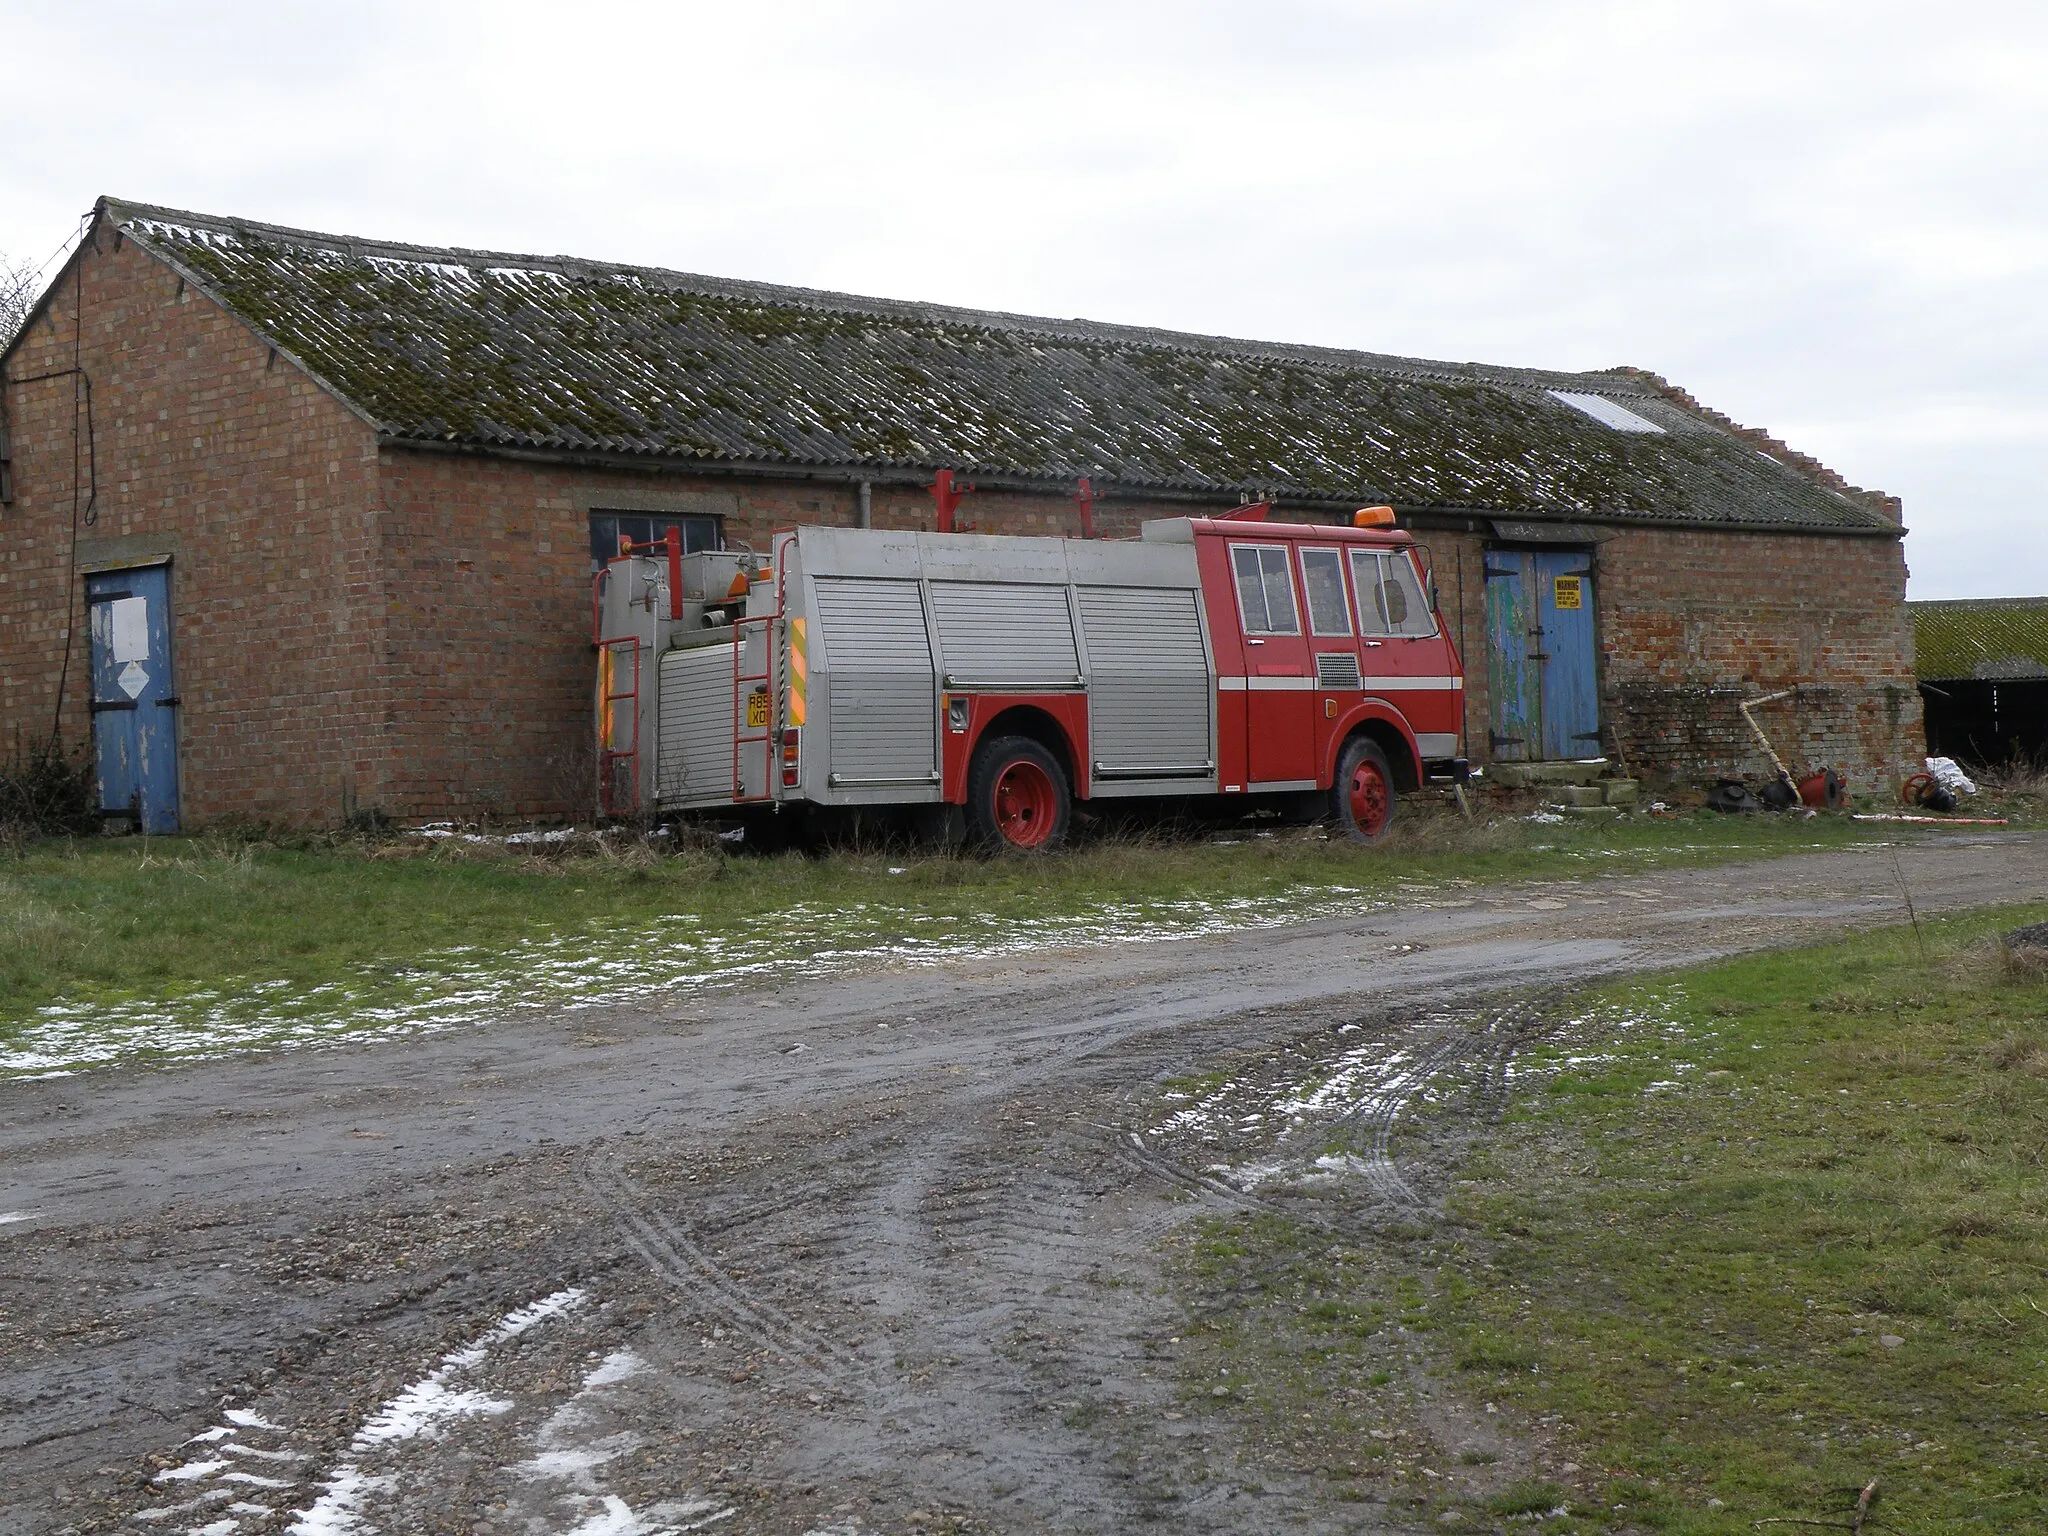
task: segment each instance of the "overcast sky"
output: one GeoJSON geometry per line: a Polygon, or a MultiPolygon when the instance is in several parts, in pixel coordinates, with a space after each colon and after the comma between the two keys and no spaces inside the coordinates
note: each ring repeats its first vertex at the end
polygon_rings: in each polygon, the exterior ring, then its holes
{"type": "Polygon", "coordinates": [[[1071,4],[671,3],[29,4],[0,0],[0,253],[40,262],[100,194],[370,237],[601,258],[880,295],[1463,360],[1572,369],[1638,364],[1906,503],[1914,597],[2048,594],[2048,527],[2040,512],[2048,411],[2048,5],[1528,3],[1071,4]]]}

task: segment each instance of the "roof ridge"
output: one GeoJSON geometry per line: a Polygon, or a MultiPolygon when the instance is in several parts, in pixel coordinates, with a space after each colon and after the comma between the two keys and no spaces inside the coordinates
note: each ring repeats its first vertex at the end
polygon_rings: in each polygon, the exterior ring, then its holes
{"type": "MultiPolygon", "coordinates": [[[[579,279],[616,275],[658,279],[663,287],[715,298],[748,299],[880,319],[908,319],[1066,341],[1134,344],[1231,357],[1267,356],[1280,361],[1456,381],[1472,380],[1541,390],[1574,388],[1619,398],[1680,403],[1656,375],[1626,367],[1574,372],[1471,361],[1461,363],[1305,343],[1266,340],[1087,319],[1053,317],[772,283],[566,255],[542,255],[369,239],[102,197],[100,201],[121,228],[142,239],[133,222],[156,222],[243,238],[254,237],[336,251],[358,258],[410,261],[485,270],[509,267],[579,279]]],[[[1721,425],[1723,420],[1683,395],[1690,412],[1721,425]]]]}

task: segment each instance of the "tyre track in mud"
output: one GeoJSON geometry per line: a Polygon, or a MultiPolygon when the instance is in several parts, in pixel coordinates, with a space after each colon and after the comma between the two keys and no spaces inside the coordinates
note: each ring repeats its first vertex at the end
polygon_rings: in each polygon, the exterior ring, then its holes
{"type": "Polygon", "coordinates": [[[1412,1070],[1373,1087],[1345,1119],[1346,1128],[1363,1144],[1359,1154],[1362,1175],[1375,1195],[1390,1206],[1421,1210],[1431,1203],[1403,1178],[1392,1156],[1397,1123],[1419,1094],[1446,1077],[1467,1077],[1478,1067],[1476,1107],[1482,1113],[1497,1112],[1506,1105],[1506,1070],[1515,1050],[1539,1028],[1540,1008],[1523,998],[1491,1016],[1483,1033],[1455,1026],[1439,1031],[1442,1038],[1423,1055],[1412,1070]]]}
{"type": "MultiPolygon", "coordinates": [[[[1445,1020],[1510,981],[1524,989],[1896,920],[1883,853],[1633,877],[1623,905],[1607,881],[1514,888],[1240,938],[893,971],[705,1002],[606,1016],[611,1049],[583,1049],[593,1016],[472,1036],[0,1089],[1,1208],[44,1213],[0,1230],[8,1321],[0,1356],[12,1386],[0,1413],[0,1530],[182,1529],[130,1518],[156,1501],[179,1442],[235,1410],[279,1426],[271,1443],[329,1477],[380,1406],[497,1318],[572,1285],[589,1293],[585,1308],[493,1353],[475,1390],[504,1409],[461,1416],[407,1449],[365,1530],[563,1530],[601,1515],[623,1533],[731,1517],[739,1530],[900,1529],[911,1510],[985,1529],[1116,1529],[1162,1517],[1187,1530],[1377,1529],[1385,1511],[1330,1503],[1327,1490],[1243,1461],[1226,1417],[1182,1418],[1169,1336],[1179,1317],[1158,1288],[1157,1245],[1193,1216],[1293,1207],[1216,1175],[1200,1148],[1157,1136],[1141,1112],[1167,1079],[1371,1016],[1386,1048],[1410,1053],[1409,1083],[1360,1096],[1342,1129],[1383,1209],[1414,1210],[1429,1197],[1391,1156],[1402,1118],[1426,1084],[1457,1077],[1495,1107],[1523,1015],[1495,1004],[1488,1029],[1445,1020]]],[[[1914,899],[1922,910],[2048,896],[2041,844],[2016,838],[1913,854],[1914,899]]],[[[239,1513],[234,1532],[284,1530],[292,1521],[282,1493],[271,1514],[239,1513]]]]}

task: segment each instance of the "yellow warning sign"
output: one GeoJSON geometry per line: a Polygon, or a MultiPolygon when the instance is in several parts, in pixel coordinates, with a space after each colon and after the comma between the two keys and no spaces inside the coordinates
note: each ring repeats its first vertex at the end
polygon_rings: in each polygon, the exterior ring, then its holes
{"type": "Polygon", "coordinates": [[[1554,607],[1560,610],[1577,610],[1583,607],[1583,577],[1576,575],[1562,575],[1554,578],[1554,607]]]}

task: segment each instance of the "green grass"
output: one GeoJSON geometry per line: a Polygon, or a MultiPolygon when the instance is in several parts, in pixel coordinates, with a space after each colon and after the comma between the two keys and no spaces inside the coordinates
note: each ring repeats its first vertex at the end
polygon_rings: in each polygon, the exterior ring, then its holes
{"type": "MultiPolygon", "coordinates": [[[[1523,1062],[1539,1071],[1461,1170],[1444,1220],[1428,1233],[1332,1247],[1328,1229],[1269,1218],[1208,1228],[1191,1262],[1209,1291],[1259,1277],[1267,1301],[1208,1324],[1211,1343],[1292,1419],[1313,1403],[1359,1404],[1406,1359],[1468,1404],[1493,1403],[1581,1465],[1576,1491],[1526,1486],[1492,1495],[1497,1517],[1571,1504],[1554,1529],[1737,1533],[1764,1519],[1832,1520],[1873,1477],[1888,1528],[1909,1533],[2048,1530],[2048,981],[2007,967],[1994,935],[2048,911],[1980,913],[1812,949],[1761,955],[1576,998],[1565,1032],[1523,1062]],[[1341,1321],[1378,1308],[1408,1331],[1348,1338],[1341,1321]]],[[[1331,1456],[1327,1441],[1295,1447],[1299,1461],[1331,1456]]],[[[1385,1395],[1366,1415],[1400,1416],[1397,1398],[1385,1395]]],[[[1469,1516],[1489,1510],[1484,1490],[1460,1501],[1469,1516]]]]}
{"type": "Polygon", "coordinates": [[[1417,883],[1486,882],[1758,855],[1858,842],[1864,830],[1838,818],[1801,823],[1712,817],[1550,825],[1503,819],[1473,827],[1454,817],[1410,815],[1387,845],[1366,850],[1297,833],[1220,842],[1101,842],[1036,862],[891,853],[729,858],[719,851],[544,856],[418,842],[280,845],[212,838],[43,842],[0,858],[0,1049],[26,1038],[42,1009],[63,1005],[72,1049],[92,1033],[81,1010],[114,1006],[127,1029],[158,1002],[186,1019],[176,1037],[133,1034],[113,1056],[203,1048],[211,1035],[242,1045],[290,1039],[288,1023],[223,1032],[208,1021],[222,1008],[248,1009],[252,986],[282,1000],[316,998],[329,1034],[351,1028],[350,1011],[429,1009],[441,998],[472,995],[479,975],[514,990],[528,967],[536,999],[570,995],[580,984],[573,958],[601,956],[595,980],[631,982],[642,962],[659,960],[649,985],[674,978],[686,948],[716,970],[719,944],[755,963],[902,939],[1013,942],[1048,920],[1177,926],[1225,921],[1234,909],[1272,921],[1299,892],[1363,901],[1412,894],[1417,883]]]}
{"type": "Polygon", "coordinates": [[[1823,1518],[1845,1490],[1879,1477],[1886,1522],[1904,1531],[2048,1529],[2048,987],[2004,968],[1991,935],[2037,913],[1985,915],[1926,925],[1924,953],[1910,932],[1892,931],[1817,950],[1759,956],[1606,995],[1607,1008],[1658,1025],[1631,1031],[1603,1068],[1562,1074],[1519,1110],[1474,1164],[1452,1211],[1473,1237],[1432,1279],[1475,1388],[1539,1415],[1558,1414],[1602,1467],[1641,1486],[1634,1515],[1665,1530],[1735,1531],[1767,1517],[1823,1518]]]}

